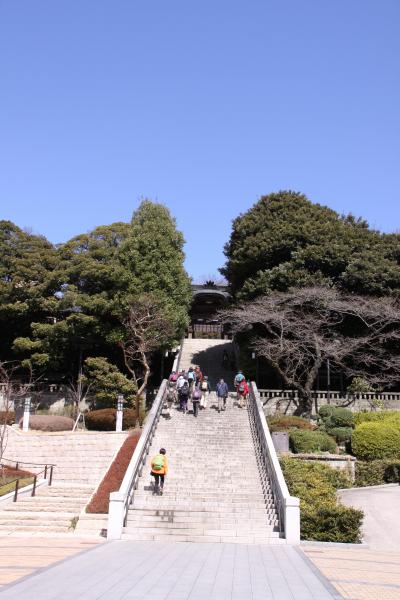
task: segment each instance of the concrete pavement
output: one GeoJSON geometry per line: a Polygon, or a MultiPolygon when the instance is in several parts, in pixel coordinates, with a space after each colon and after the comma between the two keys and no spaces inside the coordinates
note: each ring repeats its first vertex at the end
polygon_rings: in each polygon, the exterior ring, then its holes
{"type": "Polygon", "coordinates": [[[29,598],[29,600],[93,600],[111,598],[115,600],[336,600],[343,598],[319,573],[303,555],[300,550],[290,546],[266,546],[210,543],[175,543],[136,541],[120,541],[101,544],[89,552],[83,553],[4,589],[0,594],[2,600],[29,598]]]}
{"type": "Polygon", "coordinates": [[[388,485],[341,490],[339,493],[341,501],[345,504],[363,510],[365,515],[363,526],[363,540],[371,549],[387,551],[400,551],[400,486],[397,484],[388,484],[388,485]]]}

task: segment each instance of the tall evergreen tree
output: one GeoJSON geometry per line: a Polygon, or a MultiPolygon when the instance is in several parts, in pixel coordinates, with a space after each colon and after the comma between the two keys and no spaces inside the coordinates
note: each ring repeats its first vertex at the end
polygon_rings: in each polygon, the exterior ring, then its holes
{"type": "Polygon", "coordinates": [[[129,297],[137,299],[142,295],[154,295],[157,301],[157,305],[163,304],[175,338],[180,339],[188,324],[188,311],[192,297],[191,293],[190,280],[184,268],[184,255],[183,251],[184,239],[169,211],[164,205],[144,200],[133,215],[129,235],[121,246],[119,256],[121,263],[125,268],[126,279],[125,283],[129,293],[122,299],[122,304],[129,303],[129,297]]]}
{"type": "Polygon", "coordinates": [[[362,294],[384,295],[400,293],[400,236],[382,234],[369,228],[366,222],[351,215],[341,216],[327,207],[311,203],[304,195],[290,191],[283,191],[263,197],[244,214],[234,219],[230,241],[225,245],[226,265],[220,270],[227,279],[235,296],[244,300],[268,293],[272,290],[285,291],[295,285],[305,285],[323,284],[362,294]]]}

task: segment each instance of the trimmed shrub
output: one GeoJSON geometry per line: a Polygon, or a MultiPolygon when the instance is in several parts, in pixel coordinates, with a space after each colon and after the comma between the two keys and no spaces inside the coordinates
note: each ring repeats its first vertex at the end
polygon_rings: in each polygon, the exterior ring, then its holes
{"type": "Polygon", "coordinates": [[[323,405],[318,412],[320,418],[323,422],[326,429],[329,429],[339,427],[354,427],[354,415],[349,409],[327,405],[323,405]]]}
{"type": "Polygon", "coordinates": [[[296,429],[292,429],[290,432],[290,443],[293,453],[314,453],[325,452],[336,453],[336,441],[326,433],[319,431],[311,431],[296,429]]]}
{"type": "MultiPolygon", "coordinates": [[[[87,429],[99,431],[115,431],[117,410],[114,408],[106,408],[102,409],[96,410],[85,413],[85,422],[87,429]]],[[[136,411],[132,409],[123,409],[123,430],[134,428],[136,421],[136,411]]]]}
{"type": "Polygon", "coordinates": [[[354,417],[355,419],[355,424],[358,425],[365,422],[380,422],[389,420],[395,422],[400,422],[400,411],[374,411],[372,412],[363,412],[355,413],[354,417]]]}
{"type": "Polygon", "coordinates": [[[292,429],[302,429],[311,430],[315,429],[315,425],[308,420],[304,418],[295,416],[287,415],[275,415],[267,418],[269,428],[271,432],[280,431],[284,431],[292,429]]]}
{"type": "Polygon", "coordinates": [[[335,439],[338,444],[346,442],[350,440],[352,436],[353,430],[351,427],[334,427],[329,429],[328,428],[327,433],[331,436],[335,438],[335,439]]]}
{"type": "Polygon", "coordinates": [[[15,423],[15,412],[13,411],[0,411],[0,425],[6,423],[7,425],[11,425],[15,423]]]}
{"type": "Polygon", "coordinates": [[[119,490],[121,484],[133,454],[141,435],[141,430],[134,430],[124,442],[119,451],[92,498],[86,509],[86,513],[107,514],[109,509],[109,503],[110,493],[119,490]]]}
{"type": "Polygon", "coordinates": [[[359,424],[353,433],[352,440],[352,451],[358,459],[366,460],[370,460],[388,458],[400,458],[400,426],[390,421],[382,422],[367,422],[359,424]]]}
{"type": "Polygon", "coordinates": [[[337,489],[351,486],[350,480],[345,474],[322,463],[302,461],[294,458],[283,458],[281,464],[284,476],[291,494],[300,498],[301,518],[301,539],[336,542],[356,543],[360,541],[361,534],[360,530],[363,516],[362,512],[355,509],[346,507],[338,503],[336,495],[337,489]]]}
{"type": "Polygon", "coordinates": [[[381,485],[387,483],[400,483],[400,459],[394,460],[387,459],[385,460],[362,461],[358,460],[356,463],[355,480],[355,486],[360,487],[377,485],[381,485]]]}
{"type": "Polygon", "coordinates": [[[353,543],[359,543],[361,540],[361,526],[363,518],[363,512],[343,505],[338,504],[336,505],[325,505],[305,508],[301,517],[301,534],[303,539],[328,542],[353,543]]]}
{"type": "MultiPolygon", "coordinates": [[[[49,415],[31,415],[29,422],[29,428],[33,430],[43,431],[50,432],[67,431],[72,430],[74,424],[74,420],[70,418],[66,417],[49,415]]],[[[20,419],[19,424],[20,428],[22,428],[23,420],[24,419],[20,419]]]]}

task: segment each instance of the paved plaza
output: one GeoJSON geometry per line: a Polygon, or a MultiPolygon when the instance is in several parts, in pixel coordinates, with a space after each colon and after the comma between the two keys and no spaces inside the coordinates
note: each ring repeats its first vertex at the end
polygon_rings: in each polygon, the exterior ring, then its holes
{"type": "Polygon", "coordinates": [[[304,552],[330,581],[346,600],[400,600],[400,552],[377,551],[362,547],[358,548],[352,545],[348,547],[331,545],[327,544],[316,546],[301,546],[304,552]]]}
{"type": "Polygon", "coordinates": [[[304,556],[300,550],[289,546],[226,544],[171,542],[124,541],[105,543],[25,579],[0,592],[1,600],[26,598],[30,600],[94,600],[98,599],[127,600],[336,600],[343,598],[320,574],[304,556]]]}

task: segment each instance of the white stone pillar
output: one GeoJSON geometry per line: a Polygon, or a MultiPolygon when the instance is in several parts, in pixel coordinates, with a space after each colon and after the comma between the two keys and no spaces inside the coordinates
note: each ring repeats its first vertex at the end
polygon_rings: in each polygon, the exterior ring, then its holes
{"type": "Polygon", "coordinates": [[[107,540],[117,540],[121,539],[122,532],[124,519],[124,494],[119,492],[112,492],[110,495],[107,532],[107,540]]]}
{"type": "Polygon", "coordinates": [[[23,421],[23,431],[26,432],[29,430],[30,409],[31,405],[31,399],[32,398],[29,397],[25,398],[24,408],[23,421]]]}
{"type": "Polygon", "coordinates": [[[117,405],[116,426],[116,432],[122,432],[123,418],[123,404],[124,400],[123,395],[118,395],[117,400],[117,405]]]}
{"type": "Polygon", "coordinates": [[[285,499],[285,537],[288,544],[295,544],[295,545],[300,543],[300,503],[299,498],[291,496],[285,499]]]}

